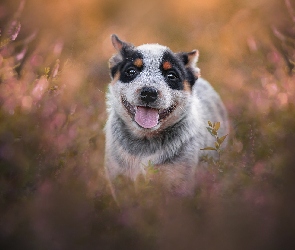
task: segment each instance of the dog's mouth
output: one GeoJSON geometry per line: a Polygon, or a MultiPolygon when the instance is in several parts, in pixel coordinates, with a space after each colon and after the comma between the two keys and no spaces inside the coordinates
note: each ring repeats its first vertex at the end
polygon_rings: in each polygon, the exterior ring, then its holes
{"type": "Polygon", "coordinates": [[[156,126],[163,120],[169,116],[174,110],[176,108],[176,104],[171,105],[171,106],[166,109],[158,109],[147,106],[134,106],[129,103],[126,99],[126,98],[122,97],[122,102],[128,113],[131,117],[133,119],[134,119],[137,124],[142,127],[148,129],[152,128],[156,126]]]}

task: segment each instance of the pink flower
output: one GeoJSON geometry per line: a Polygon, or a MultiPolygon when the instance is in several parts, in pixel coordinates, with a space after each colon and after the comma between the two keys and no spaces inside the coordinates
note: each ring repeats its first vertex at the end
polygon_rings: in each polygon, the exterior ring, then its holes
{"type": "Polygon", "coordinates": [[[9,34],[12,41],[14,41],[17,37],[20,31],[21,27],[21,25],[19,21],[14,20],[11,25],[9,34]]]}
{"type": "Polygon", "coordinates": [[[47,79],[45,78],[47,77],[41,77],[40,79],[32,91],[32,95],[35,99],[40,100],[45,92],[46,92],[47,89],[49,84],[47,79]]]}
{"type": "Polygon", "coordinates": [[[26,46],[20,53],[16,55],[16,59],[17,61],[21,61],[24,57],[27,51],[27,50],[26,46]]]}

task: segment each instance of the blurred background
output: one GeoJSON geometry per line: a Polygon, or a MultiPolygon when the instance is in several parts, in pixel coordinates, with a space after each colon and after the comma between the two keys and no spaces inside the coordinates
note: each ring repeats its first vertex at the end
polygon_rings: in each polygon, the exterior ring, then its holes
{"type": "Polygon", "coordinates": [[[295,249],[295,183],[295,159],[294,155],[295,135],[295,80],[294,76],[295,54],[295,3],[291,0],[251,0],[245,1],[223,0],[142,1],[90,0],[33,0],[21,1],[2,0],[0,6],[0,249],[275,249],[295,249]],[[187,198],[167,198],[159,187],[144,179],[134,184],[123,178],[119,180],[122,191],[120,207],[114,202],[104,176],[103,165],[104,156],[105,92],[109,81],[108,60],[115,51],[111,44],[110,37],[114,32],[123,40],[138,45],[145,43],[158,43],[170,47],[174,52],[200,50],[199,66],[203,77],[210,81],[221,96],[229,112],[231,127],[227,148],[221,155],[221,166],[211,162],[198,168],[198,186],[194,196],[187,198]]]}

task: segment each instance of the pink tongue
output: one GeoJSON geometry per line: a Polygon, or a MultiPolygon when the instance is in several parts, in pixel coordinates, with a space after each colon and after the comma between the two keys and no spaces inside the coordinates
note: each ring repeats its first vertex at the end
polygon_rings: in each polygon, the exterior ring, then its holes
{"type": "Polygon", "coordinates": [[[135,115],[135,120],[141,127],[146,128],[150,128],[155,127],[158,123],[159,114],[157,109],[142,107],[143,106],[138,106],[135,115]]]}

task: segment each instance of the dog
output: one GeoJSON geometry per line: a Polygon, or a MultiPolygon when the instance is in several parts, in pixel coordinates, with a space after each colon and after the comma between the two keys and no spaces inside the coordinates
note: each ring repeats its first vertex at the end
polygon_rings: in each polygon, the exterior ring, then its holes
{"type": "Polygon", "coordinates": [[[206,129],[207,121],[217,121],[221,123],[220,134],[228,134],[228,118],[226,109],[220,97],[210,84],[200,77],[200,70],[196,65],[198,58],[198,51],[194,50],[187,53],[174,53],[168,47],[157,44],[146,44],[136,47],[129,43],[120,40],[115,34],[111,36],[112,43],[117,52],[109,61],[111,79],[107,95],[107,109],[108,117],[105,128],[106,140],[105,167],[108,178],[111,183],[121,174],[134,180],[141,174],[146,175],[147,166],[152,166],[160,172],[167,189],[174,194],[181,195],[189,195],[193,193],[195,186],[195,174],[200,158],[206,152],[199,150],[213,144],[215,140],[206,129]]]}

